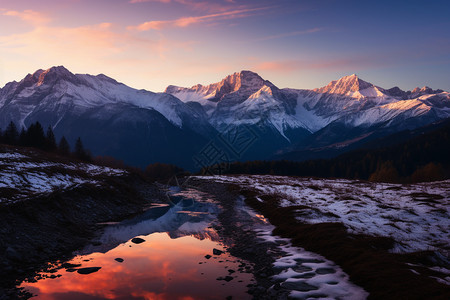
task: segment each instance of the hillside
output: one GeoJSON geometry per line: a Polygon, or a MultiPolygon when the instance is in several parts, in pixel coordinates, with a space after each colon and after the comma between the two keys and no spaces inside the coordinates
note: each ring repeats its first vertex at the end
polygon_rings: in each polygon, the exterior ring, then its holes
{"type": "Polygon", "coordinates": [[[338,177],[391,182],[410,182],[440,180],[450,178],[450,160],[448,156],[450,152],[450,121],[445,121],[430,126],[382,138],[375,140],[361,149],[346,153],[329,160],[313,160],[301,162],[295,162],[286,160],[272,161],[257,161],[231,164],[226,172],[230,174],[268,174],[323,177],[327,178],[338,177]]]}
{"type": "Polygon", "coordinates": [[[12,289],[16,280],[23,279],[35,271],[45,267],[45,263],[57,259],[62,259],[89,241],[100,227],[97,223],[119,220],[138,212],[149,203],[145,196],[151,195],[156,199],[159,195],[157,189],[148,184],[139,176],[129,171],[90,164],[33,149],[0,144],[0,254],[3,258],[0,262],[0,294],[10,299],[7,295],[16,295],[12,289]]]}

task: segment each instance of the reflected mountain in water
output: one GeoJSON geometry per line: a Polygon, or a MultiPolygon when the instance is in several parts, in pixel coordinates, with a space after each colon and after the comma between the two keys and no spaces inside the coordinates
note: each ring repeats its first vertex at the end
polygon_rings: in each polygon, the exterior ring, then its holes
{"type": "Polygon", "coordinates": [[[172,188],[168,193],[168,206],[160,205],[149,208],[148,210],[136,217],[116,224],[107,226],[102,234],[93,244],[86,247],[77,254],[83,255],[95,252],[105,253],[123,243],[124,243],[137,236],[144,236],[154,233],[165,232],[173,239],[185,236],[193,236],[201,240],[207,238],[213,241],[219,241],[218,234],[210,228],[211,221],[215,220],[220,209],[215,202],[205,196],[197,191],[193,193],[189,190],[182,191],[176,188],[172,188]]]}

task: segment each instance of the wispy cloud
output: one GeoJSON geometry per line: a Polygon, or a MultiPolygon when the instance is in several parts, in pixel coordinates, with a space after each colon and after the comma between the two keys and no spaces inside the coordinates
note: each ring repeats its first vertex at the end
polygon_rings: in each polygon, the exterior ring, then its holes
{"type": "Polygon", "coordinates": [[[241,9],[245,7],[244,5],[237,5],[234,0],[210,1],[186,0],[130,0],[129,3],[133,4],[142,3],[155,2],[164,3],[168,4],[173,3],[184,5],[192,10],[200,11],[217,12],[223,12],[234,8],[237,9],[241,9]]]}
{"type": "Polygon", "coordinates": [[[226,20],[246,17],[251,15],[259,11],[269,9],[267,7],[260,8],[242,9],[212,14],[200,16],[186,17],[179,18],[179,19],[163,21],[148,21],[136,26],[128,26],[127,28],[130,30],[144,31],[153,30],[159,30],[172,27],[187,27],[199,23],[214,22],[222,20],[226,20]]]}
{"type": "Polygon", "coordinates": [[[291,32],[268,36],[252,40],[252,42],[264,41],[273,39],[277,39],[281,38],[288,37],[303,35],[315,33],[322,31],[323,31],[323,28],[316,27],[310,29],[298,31],[291,32]]]}
{"type": "Polygon", "coordinates": [[[4,10],[2,14],[5,16],[17,17],[26,22],[31,24],[35,26],[39,26],[44,25],[50,22],[51,20],[49,17],[39,12],[31,10],[18,11],[12,10],[4,10]]]}
{"type": "Polygon", "coordinates": [[[137,3],[152,2],[156,2],[169,3],[172,1],[170,0],[131,0],[128,2],[133,4],[137,3]]]}

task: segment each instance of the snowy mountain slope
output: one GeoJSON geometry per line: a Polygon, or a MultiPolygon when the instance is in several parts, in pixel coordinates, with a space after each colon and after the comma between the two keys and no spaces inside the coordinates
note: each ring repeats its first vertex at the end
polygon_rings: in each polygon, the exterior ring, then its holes
{"type": "Polygon", "coordinates": [[[223,131],[235,126],[257,126],[265,131],[271,131],[285,139],[287,143],[306,148],[326,145],[329,138],[331,144],[348,144],[370,136],[370,131],[389,128],[389,132],[410,128],[419,127],[438,120],[450,117],[449,93],[424,87],[405,92],[397,88],[387,90],[360,79],[356,74],[343,77],[323,87],[312,90],[285,89],[281,90],[255,73],[248,71],[243,71],[229,76],[220,82],[206,86],[198,85],[188,88],[170,86],[165,90],[187,103],[195,102],[203,106],[207,112],[209,121],[218,131],[223,131]],[[340,138],[337,132],[340,130],[345,131],[340,138]],[[302,131],[302,133],[290,135],[293,131],[302,131]],[[315,139],[316,132],[320,139],[320,144],[315,139]],[[328,126],[339,129],[327,130],[328,126]]]}
{"type": "Polygon", "coordinates": [[[96,154],[117,156],[135,165],[158,161],[171,162],[187,166],[192,164],[192,157],[218,134],[242,130],[254,132],[257,140],[240,159],[268,159],[276,153],[332,147],[344,148],[360,141],[393,133],[401,130],[417,128],[450,117],[450,94],[446,92],[425,87],[405,92],[396,87],[389,89],[381,88],[361,79],[355,74],[338,79],[323,87],[313,90],[281,89],[252,71],[241,71],[225,77],[222,81],[205,86],[199,84],[189,88],[170,86],[166,88],[165,93],[156,93],[131,88],[104,75],[73,74],[61,66],[39,71],[28,75],[19,82],[11,82],[0,90],[0,128],[5,128],[12,119],[20,127],[25,127],[38,120],[46,127],[51,125],[58,136],[66,135],[70,141],[80,136],[87,141],[87,146],[96,154]],[[127,148],[134,146],[132,152],[127,148]]]}
{"type": "MultiPolygon", "coordinates": [[[[69,111],[74,114],[79,115],[92,108],[115,103],[126,103],[139,108],[156,110],[177,127],[182,127],[186,118],[199,117],[196,111],[185,105],[178,99],[168,94],[162,93],[155,93],[143,90],[136,90],[118,82],[104,75],[95,76],[80,74],[73,74],[60,65],[44,71],[40,70],[26,76],[22,81],[10,83],[0,93],[0,110],[2,115],[7,115],[21,125],[26,126],[30,117],[44,111],[51,112],[59,120],[69,111]]],[[[0,124],[2,128],[6,124],[0,124]]]]}
{"type": "Polygon", "coordinates": [[[44,127],[51,126],[58,138],[64,135],[72,143],[79,135],[94,155],[108,155],[115,156],[133,165],[144,166],[149,163],[159,161],[176,163],[188,167],[192,167],[191,158],[207,139],[207,137],[217,133],[209,123],[201,106],[187,105],[172,95],[133,89],[104,75],[91,75],[73,74],[63,67],[54,67],[44,71],[40,70],[26,76],[22,81],[9,83],[0,92],[0,128],[5,128],[11,120],[19,127],[26,127],[38,120],[44,127]],[[178,149],[185,149],[185,154],[177,155],[178,149]]]}
{"type": "Polygon", "coordinates": [[[249,71],[242,71],[228,76],[221,81],[207,86],[197,85],[190,88],[185,88],[170,86],[164,91],[170,93],[186,102],[196,102],[201,104],[207,112],[211,124],[221,132],[230,126],[251,125],[261,125],[277,132],[288,141],[291,139],[287,136],[287,131],[296,129],[309,130],[308,125],[295,117],[295,101],[287,97],[274,85],[269,81],[263,79],[256,73],[249,71]]]}

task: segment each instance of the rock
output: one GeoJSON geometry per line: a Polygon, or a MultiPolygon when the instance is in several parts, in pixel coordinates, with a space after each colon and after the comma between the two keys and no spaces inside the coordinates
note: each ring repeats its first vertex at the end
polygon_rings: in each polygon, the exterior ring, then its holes
{"type": "Polygon", "coordinates": [[[85,275],[93,273],[98,271],[102,268],[100,267],[89,267],[85,268],[81,268],[76,271],[80,274],[81,274],[85,275]]]}
{"type": "Polygon", "coordinates": [[[133,243],[138,244],[145,242],[145,240],[141,238],[134,238],[130,241],[133,243]]]}
{"type": "Polygon", "coordinates": [[[73,272],[77,271],[77,269],[66,269],[66,272],[73,272]]]}
{"type": "Polygon", "coordinates": [[[226,281],[228,282],[234,279],[232,276],[227,276],[223,277],[219,277],[215,279],[219,281],[222,280],[226,281]]]}
{"type": "Polygon", "coordinates": [[[68,269],[72,269],[77,268],[81,266],[81,264],[64,263],[63,263],[61,266],[63,268],[68,269]]]}
{"type": "Polygon", "coordinates": [[[235,273],[235,270],[231,269],[229,269],[228,272],[231,273],[235,273]]]}
{"type": "Polygon", "coordinates": [[[299,265],[301,266],[294,267],[293,270],[298,273],[302,273],[309,272],[313,270],[311,267],[305,266],[299,265]]]}
{"type": "Polygon", "coordinates": [[[315,290],[319,289],[318,288],[318,287],[305,283],[306,282],[298,281],[294,282],[290,281],[291,282],[285,282],[281,284],[282,287],[286,289],[299,291],[304,292],[315,290]]]}
{"type": "Polygon", "coordinates": [[[218,249],[214,248],[213,251],[213,255],[221,255],[223,252],[224,254],[224,252],[218,249]]]}
{"type": "Polygon", "coordinates": [[[295,261],[299,263],[324,263],[325,261],[323,260],[311,258],[296,258],[295,261]]]}
{"type": "Polygon", "coordinates": [[[115,258],[114,260],[120,263],[121,263],[125,260],[122,258],[115,258]]]}
{"type": "Polygon", "coordinates": [[[317,270],[316,268],[316,273],[321,275],[326,274],[332,274],[336,273],[336,270],[332,268],[318,268],[317,270]]]}
{"type": "Polygon", "coordinates": [[[209,255],[205,255],[206,260],[207,259],[210,259],[212,256],[208,254],[209,255]]]}
{"type": "Polygon", "coordinates": [[[312,278],[316,276],[316,273],[312,272],[308,272],[310,273],[299,274],[292,277],[293,278],[298,278],[307,279],[312,278]]]}

